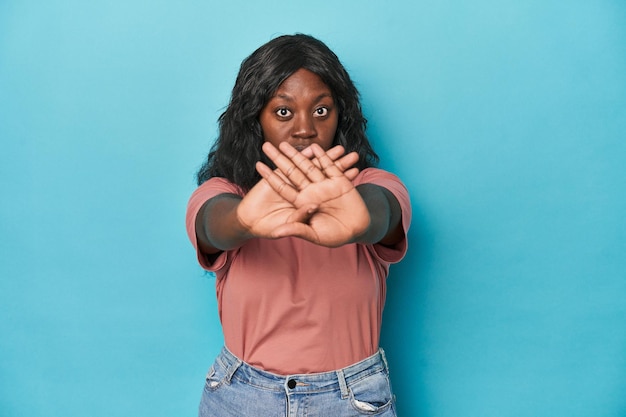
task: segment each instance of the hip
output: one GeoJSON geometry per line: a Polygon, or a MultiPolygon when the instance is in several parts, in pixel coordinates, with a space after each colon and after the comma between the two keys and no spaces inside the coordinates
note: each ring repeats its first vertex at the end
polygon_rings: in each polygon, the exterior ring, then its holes
{"type": "Polygon", "coordinates": [[[199,417],[287,416],[291,417],[310,416],[333,416],[340,417],[370,415],[386,417],[395,417],[395,398],[392,392],[387,361],[383,350],[357,363],[335,371],[309,374],[279,375],[262,370],[245,363],[224,347],[207,374],[199,411],[199,417]]]}

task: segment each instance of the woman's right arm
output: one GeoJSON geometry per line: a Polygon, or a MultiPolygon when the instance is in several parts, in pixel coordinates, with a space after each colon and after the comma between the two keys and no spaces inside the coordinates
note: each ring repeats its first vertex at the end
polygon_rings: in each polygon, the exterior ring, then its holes
{"type": "MultiPolygon", "coordinates": [[[[306,222],[312,213],[311,208],[305,205],[297,208],[290,202],[285,200],[265,179],[261,179],[244,197],[236,194],[226,193],[219,194],[206,201],[201,207],[195,219],[196,238],[200,251],[206,255],[213,255],[226,250],[236,249],[252,238],[263,238],[274,239],[283,236],[275,232],[278,228],[288,223],[306,222]]],[[[329,150],[326,155],[331,162],[337,162],[336,169],[340,172],[347,172],[348,178],[353,179],[359,171],[355,169],[349,169],[356,161],[357,157],[355,153],[344,155],[344,150],[340,145],[329,150]]],[[[309,152],[303,159],[312,158],[313,154],[309,152]]],[[[285,183],[289,188],[294,185],[285,183]]]]}
{"type": "Polygon", "coordinates": [[[220,194],[204,202],[196,217],[196,235],[199,249],[205,254],[210,255],[239,247],[247,240],[253,237],[247,228],[242,225],[237,216],[237,208],[243,197],[233,194],[220,194]]]}

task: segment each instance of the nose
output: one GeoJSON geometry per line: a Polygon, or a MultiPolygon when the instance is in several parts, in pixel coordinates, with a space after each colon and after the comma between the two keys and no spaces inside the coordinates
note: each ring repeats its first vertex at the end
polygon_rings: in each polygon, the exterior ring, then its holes
{"type": "Polygon", "coordinates": [[[296,138],[305,139],[309,139],[314,138],[317,134],[313,115],[301,113],[293,119],[294,122],[292,130],[292,136],[296,138]]]}

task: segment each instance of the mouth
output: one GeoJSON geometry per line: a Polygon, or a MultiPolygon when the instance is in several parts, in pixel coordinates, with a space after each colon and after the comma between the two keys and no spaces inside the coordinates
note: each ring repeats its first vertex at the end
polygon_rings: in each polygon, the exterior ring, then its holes
{"type": "Polygon", "coordinates": [[[298,145],[291,145],[299,152],[301,152],[309,146],[310,145],[306,145],[300,144],[298,145]]]}

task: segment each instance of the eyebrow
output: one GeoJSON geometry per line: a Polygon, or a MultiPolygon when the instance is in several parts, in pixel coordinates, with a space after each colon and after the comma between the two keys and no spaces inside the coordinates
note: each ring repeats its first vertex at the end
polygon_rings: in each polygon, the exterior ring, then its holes
{"type": "MultiPolygon", "coordinates": [[[[270,99],[279,98],[288,101],[293,102],[294,100],[295,99],[291,96],[286,94],[276,94],[270,99]]],[[[332,99],[334,99],[333,98],[332,94],[328,93],[322,93],[314,99],[314,101],[318,101],[324,98],[328,97],[332,99]]]]}

